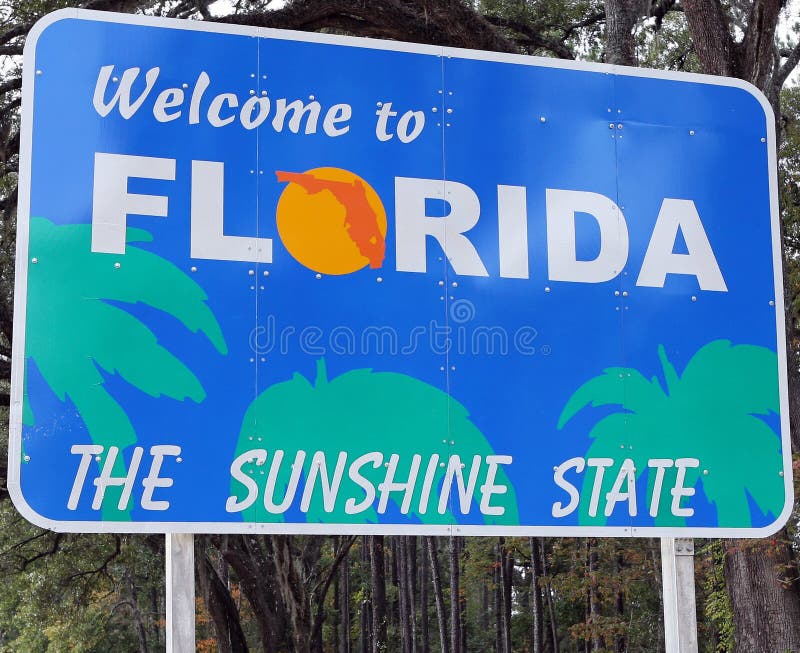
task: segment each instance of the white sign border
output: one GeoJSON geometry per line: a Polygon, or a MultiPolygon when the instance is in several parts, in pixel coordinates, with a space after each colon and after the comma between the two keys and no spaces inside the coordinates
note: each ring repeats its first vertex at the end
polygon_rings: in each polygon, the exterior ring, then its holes
{"type": "Polygon", "coordinates": [[[18,193],[17,232],[9,435],[8,490],[16,509],[29,521],[40,527],[63,532],[108,533],[182,533],[367,534],[555,536],[645,537],[756,538],[772,535],[783,527],[792,513],[794,498],[792,478],[785,323],[777,317],[784,314],[783,274],[778,199],[777,162],[774,112],[764,94],[750,83],[739,79],[620,66],[362,38],[217,23],[75,9],[62,9],[46,15],[35,24],[27,36],[24,52],[18,193]],[[52,520],[37,513],[23,497],[20,481],[22,461],[22,420],[28,260],[33,107],[36,65],[35,56],[38,39],[51,24],[68,19],[258,37],[477,60],[603,73],[612,75],[653,78],[740,88],[750,94],[763,106],[766,122],[766,144],[768,151],[770,206],[773,256],[782,449],[785,504],[782,513],[772,524],[758,528],[675,527],[545,526],[383,524],[204,522],[129,522],[52,520]]]}

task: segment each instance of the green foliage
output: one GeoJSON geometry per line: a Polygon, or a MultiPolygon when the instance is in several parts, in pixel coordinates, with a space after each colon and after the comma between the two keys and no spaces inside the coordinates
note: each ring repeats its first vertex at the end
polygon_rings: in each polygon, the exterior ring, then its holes
{"type": "MultiPolygon", "coordinates": [[[[161,595],[163,586],[162,556],[154,555],[145,538],[112,536],[54,534],[25,523],[7,501],[0,503],[0,575],[3,579],[3,590],[0,594],[0,650],[4,653],[58,653],[67,652],[100,653],[137,650],[138,645],[132,609],[135,604],[131,591],[135,586],[141,600],[161,595]]],[[[159,616],[163,607],[159,604],[148,608],[145,600],[140,608],[152,645],[156,645],[159,616]]]]}
{"type": "Polygon", "coordinates": [[[696,558],[705,566],[704,573],[700,576],[703,581],[699,591],[700,598],[699,603],[705,616],[705,620],[700,620],[699,627],[705,627],[706,622],[714,628],[709,639],[716,644],[708,647],[709,653],[725,653],[734,650],[734,631],[733,616],[729,597],[725,587],[724,570],[725,548],[721,540],[709,540],[702,547],[696,549],[696,558]]]}

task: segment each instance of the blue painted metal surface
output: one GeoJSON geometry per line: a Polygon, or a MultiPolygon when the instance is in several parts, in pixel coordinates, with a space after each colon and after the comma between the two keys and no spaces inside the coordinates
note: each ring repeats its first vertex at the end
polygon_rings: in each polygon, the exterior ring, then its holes
{"type": "MultiPolygon", "coordinates": [[[[46,18],[26,47],[23,156],[11,463],[13,496],[24,515],[38,523],[65,530],[384,532],[676,534],[758,535],[777,529],[791,508],[780,257],[778,253],[773,116],[760,94],[730,80],[390,43],[68,11],[46,18]],[[75,405],[83,377],[70,377],[70,333],[85,323],[43,323],[32,293],[44,287],[112,307],[144,325],[203,388],[196,396],[169,397],[173,363],[158,363],[148,347],[134,353],[145,369],[137,375],[99,353],[133,346],[111,321],[97,325],[104,338],[93,361],[105,396],[126,415],[135,434],[110,478],[131,474],[129,499],[118,503],[120,484],[93,506],[103,465],[119,434],[92,426],[94,408],[75,405]],[[128,193],[167,198],[166,218],[151,210],[128,210],[127,224],[152,236],[116,255],[82,237],[76,254],[60,226],[100,223],[96,153],[174,160],[174,179],[122,178],[128,193]],[[609,279],[565,280],[554,267],[571,253],[549,192],[605,198],[627,228],[627,255],[609,279]],[[224,235],[272,240],[272,260],[237,260],[192,255],[193,211],[198,215],[212,176],[193,178],[193,162],[220,162],[224,175],[224,235]],[[132,288],[202,289],[192,311],[211,309],[225,346],[146,298],[114,296],[115,275],[127,269],[134,246],[173,264],[166,278],[147,268],[132,288]],[[637,285],[648,246],[719,269],[725,288],[702,289],[701,274],[672,267],[660,287],[637,285]],[[686,237],[687,221],[666,242],[650,242],[666,199],[681,201],[681,220],[701,223],[712,259],[686,237]],[[268,510],[262,496],[277,450],[285,452],[273,502],[294,491],[283,510],[268,510]],[[330,484],[342,451],[341,485],[327,492],[311,471],[314,452],[321,452],[330,484]],[[131,116],[99,111],[124,84],[130,74],[131,116]],[[90,298],[76,286],[90,278],[100,256],[108,294],[90,298]],[[476,209],[480,216],[472,228],[453,228],[441,241],[429,234],[476,209]],[[79,261],[64,274],[51,273],[42,250],[79,261]],[[407,507],[404,488],[385,485],[397,453],[396,483],[413,480],[407,507]],[[294,488],[288,467],[299,449],[307,454],[294,488]],[[384,240],[386,257],[372,263],[362,252],[384,240]],[[281,99],[307,110],[275,119],[281,99]],[[356,260],[358,269],[344,275],[320,272],[356,260]],[[249,481],[237,480],[235,459],[249,450],[253,459],[238,468],[249,481]],[[47,243],[37,240],[36,217],[48,220],[47,243]],[[163,444],[181,448],[162,454],[161,470],[150,468],[163,444]],[[308,174],[281,182],[277,171],[308,174]],[[377,194],[364,205],[365,183],[377,194]],[[151,87],[144,76],[157,67],[151,87]],[[103,66],[114,68],[102,84],[103,66]]],[[[592,262],[621,242],[602,232],[597,218],[578,208],[571,216],[577,261],[592,262]]]]}

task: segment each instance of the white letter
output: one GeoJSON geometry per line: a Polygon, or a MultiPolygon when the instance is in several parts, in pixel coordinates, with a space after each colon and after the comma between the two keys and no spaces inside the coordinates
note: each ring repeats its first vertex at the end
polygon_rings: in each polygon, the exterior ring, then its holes
{"type": "Polygon", "coordinates": [[[576,509],[579,504],[580,496],[576,487],[571,483],[564,479],[564,473],[573,467],[579,475],[585,468],[585,460],[581,457],[574,457],[564,462],[554,469],[554,482],[569,495],[569,502],[566,506],[561,502],[554,502],[552,509],[552,516],[558,518],[566,516],[570,514],[576,509]]]}
{"type": "MultiPolygon", "coordinates": [[[[135,479],[143,453],[143,447],[135,447],[133,453],[129,470],[125,477],[111,477],[119,450],[117,446],[110,446],[106,453],[106,458],[100,476],[92,482],[97,487],[91,508],[95,510],[100,508],[104,499],[105,492],[108,486],[124,486],[118,502],[118,510],[125,510],[129,501],[135,479]]],[[[124,467],[124,460],[120,464],[124,467]]]]}
{"type": "Polygon", "coordinates": [[[240,113],[240,118],[244,127],[249,130],[251,130],[261,125],[267,118],[270,108],[270,101],[268,97],[259,97],[253,96],[245,102],[240,113]],[[254,119],[252,114],[257,105],[258,111],[254,119]]]}
{"type": "Polygon", "coordinates": [[[619,274],[627,261],[629,241],[627,227],[621,211],[613,201],[601,194],[589,192],[546,189],[546,214],[548,263],[549,279],[556,281],[569,281],[591,283],[599,283],[611,280],[619,274]],[[577,213],[590,214],[600,228],[600,251],[594,260],[577,260],[575,219],[577,213]]]}
{"type": "Polygon", "coordinates": [[[391,111],[392,103],[388,102],[382,105],[376,112],[378,119],[376,126],[376,135],[379,141],[385,142],[393,138],[393,135],[388,133],[387,126],[388,118],[397,115],[397,112],[391,111]]]}
{"type": "Polygon", "coordinates": [[[229,108],[236,108],[238,105],[238,99],[235,94],[228,93],[224,93],[214,97],[211,102],[207,113],[207,117],[210,124],[215,127],[222,127],[234,121],[236,115],[230,115],[223,119],[220,115],[223,103],[227,103],[229,108]]]}
{"type": "Polygon", "coordinates": [[[352,116],[352,109],[350,105],[346,104],[335,104],[327,110],[323,123],[323,129],[326,134],[331,137],[336,137],[349,132],[350,126],[346,125],[342,127],[336,127],[337,123],[348,121],[352,116]]]}
{"type": "Polygon", "coordinates": [[[419,507],[419,513],[424,516],[427,513],[429,498],[438,465],[439,458],[438,454],[433,454],[430,459],[427,467],[420,496],[419,507]]]}
{"type": "Polygon", "coordinates": [[[108,104],[104,102],[105,93],[114,65],[101,67],[98,77],[93,98],[93,105],[99,116],[106,117],[117,103],[119,103],[119,111],[122,117],[127,120],[140,108],[158,78],[160,68],[155,67],[146,72],[145,89],[135,101],[131,104],[131,86],[141,70],[137,67],[125,69],[118,87],[108,104]]]}
{"type": "Polygon", "coordinates": [[[596,516],[605,468],[610,466],[614,463],[613,459],[607,458],[591,458],[587,460],[587,465],[591,467],[596,467],[596,472],[590,502],[588,514],[592,517],[596,516]]]}
{"type": "Polygon", "coordinates": [[[632,459],[626,458],[622,464],[611,490],[606,495],[605,517],[612,515],[616,503],[622,501],[627,500],[629,504],[628,511],[630,516],[636,516],[637,512],[637,508],[635,486],[635,473],[634,464],[632,459]],[[622,492],[622,486],[627,480],[627,492],[622,492]]]}
{"type": "Polygon", "coordinates": [[[637,282],[637,286],[664,287],[666,274],[677,274],[692,275],[697,278],[700,289],[726,292],[727,288],[720,269],[693,201],[667,198],[663,200],[637,282]],[[677,254],[673,252],[679,229],[682,233],[689,254],[677,254]]]}
{"type": "Polygon", "coordinates": [[[395,181],[396,223],[396,266],[398,271],[415,272],[426,272],[426,237],[431,236],[436,239],[450,262],[457,275],[489,276],[472,242],[463,234],[476,225],[480,215],[480,206],[478,198],[474,191],[464,184],[440,180],[397,177],[395,181]],[[425,211],[426,199],[446,200],[450,207],[450,213],[444,217],[428,217],[425,211]]]}
{"type": "Polygon", "coordinates": [[[69,451],[73,454],[80,454],[81,458],[74,482],[68,499],[67,506],[69,510],[75,510],[78,504],[90,463],[94,456],[103,453],[103,447],[99,445],[73,445],[69,451]]]}
{"type": "Polygon", "coordinates": [[[425,120],[424,112],[420,111],[407,111],[400,119],[398,123],[397,132],[399,140],[403,143],[408,143],[416,139],[424,128],[425,120]],[[408,128],[412,118],[414,121],[414,126],[409,134],[408,128]]]}
{"type": "Polygon", "coordinates": [[[498,207],[500,277],[529,279],[528,252],[528,237],[526,187],[497,185],[498,207]]]}
{"type": "Polygon", "coordinates": [[[339,490],[346,463],[347,452],[340,452],[334,469],[333,478],[329,480],[324,452],[318,451],[313,456],[309,471],[306,476],[305,488],[301,499],[300,510],[308,513],[316,479],[319,477],[322,489],[324,510],[329,513],[335,509],[336,498],[339,490]]]}
{"type": "Polygon", "coordinates": [[[313,101],[306,105],[299,99],[287,104],[286,99],[281,98],[276,101],[276,111],[272,123],[275,131],[282,131],[286,115],[291,111],[292,115],[289,121],[289,127],[292,132],[296,134],[299,132],[301,120],[306,113],[309,113],[306,122],[305,134],[309,134],[316,133],[317,125],[321,106],[318,101],[313,101]]]}
{"type": "Polygon", "coordinates": [[[457,483],[459,498],[459,506],[462,514],[468,514],[470,510],[471,499],[475,491],[476,482],[481,463],[481,456],[477,455],[474,456],[472,465],[466,486],[465,487],[461,461],[459,455],[452,455],[449,460],[446,474],[444,479],[438,507],[439,514],[445,514],[447,507],[454,477],[457,483]]]}
{"type": "Polygon", "coordinates": [[[649,512],[651,517],[656,517],[658,513],[663,482],[665,473],[665,469],[673,467],[673,461],[670,459],[650,459],[648,462],[648,468],[656,468],[656,475],[654,480],[649,512]]]}
{"type": "Polygon", "coordinates": [[[345,514],[355,514],[363,511],[369,508],[373,502],[376,496],[375,489],[372,483],[359,473],[360,468],[371,462],[374,469],[378,469],[382,463],[383,457],[381,453],[377,452],[370,452],[355,459],[351,464],[348,471],[349,478],[363,489],[365,493],[365,499],[357,504],[354,498],[348,498],[345,504],[345,514]]]}
{"type": "Polygon", "coordinates": [[[256,499],[258,494],[258,487],[254,480],[249,476],[242,472],[242,467],[253,460],[255,465],[261,465],[266,461],[267,455],[267,451],[263,449],[254,449],[245,452],[238,456],[232,463],[230,468],[231,476],[237,481],[246,487],[247,491],[247,495],[242,501],[238,501],[236,496],[232,495],[227,499],[225,508],[227,512],[240,512],[250,507],[256,499]]]}
{"type": "Polygon", "coordinates": [[[168,122],[177,119],[181,114],[180,110],[169,114],[165,109],[176,107],[183,103],[184,99],[184,94],[183,90],[176,88],[171,88],[163,91],[157,96],[153,109],[154,116],[158,122],[168,122]]]}
{"type": "Polygon", "coordinates": [[[681,497],[687,497],[695,495],[695,488],[686,488],[683,486],[687,468],[695,468],[699,467],[699,460],[692,458],[680,458],[675,461],[677,472],[677,476],[674,487],[671,491],[672,496],[671,511],[674,516],[683,517],[691,517],[694,513],[694,508],[680,508],[681,497]]]}
{"type": "Polygon", "coordinates": [[[128,179],[132,177],[165,180],[171,181],[175,179],[175,160],[171,159],[103,153],[97,152],[95,158],[92,216],[92,252],[125,254],[127,215],[132,214],[166,217],[168,212],[168,197],[161,196],[127,193],[128,179]]]}
{"type": "Polygon", "coordinates": [[[489,503],[493,494],[505,494],[508,490],[507,486],[503,485],[495,485],[496,475],[499,464],[512,464],[512,457],[505,455],[490,455],[486,457],[488,468],[485,483],[479,488],[481,493],[481,499],[479,508],[481,513],[487,515],[503,515],[506,509],[502,506],[492,507],[489,503]]]}
{"type": "Polygon", "coordinates": [[[192,161],[191,208],[191,258],[272,263],[272,240],[264,238],[225,236],[223,232],[224,174],[224,164],[220,162],[204,161],[192,161]]]}
{"type": "Polygon", "coordinates": [[[283,501],[277,506],[274,502],[274,496],[276,488],[277,478],[284,455],[284,450],[277,450],[274,453],[265,488],[264,501],[264,505],[267,511],[272,514],[279,514],[285,512],[289,507],[294,498],[306,455],[305,451],[298,450],[294,462],[291,466],[292,469],[289,481],[286,487],[283,501]]]}
{"type": "Polygon", "coordinates": [[[199,124],[199,119],[200,105],[204,93],[210,84],[210,78],[206,72],[201,72],[193,90],[190,102],[189,124],[199,124]]]}
{"type": "Polygon", "coordinates": [[[403,491],[404,495],[401,507],[401,514],[408,514],[421,460],[421,456],[417,454],[413,454],[411,465],[407,482],[403,483],[394,482],[394,476],[396,472],[399,460],[399,454],[391,454],[384,481],[378,485],[378,490],[381,494],[377,510],[378,513],[384,513],[388,504],[389,494],[394,491],[403,491]]]}
{"type": "Polygon", "coordinates": [[[153,492],[156,487],[161,487],[165,488],[173,486],[173,479],[168,477],[160,478],[159,475],[164,457],[169,456],[178,457],[181,452],[181,447],[173,445],[158,445],[150,447],[150,454],[153,458],[148,476],[142,482],[144,489],[141,500],[141,508],[148,510],[167,510],[170,505],[168,501],[152,501],[153,492]]]}

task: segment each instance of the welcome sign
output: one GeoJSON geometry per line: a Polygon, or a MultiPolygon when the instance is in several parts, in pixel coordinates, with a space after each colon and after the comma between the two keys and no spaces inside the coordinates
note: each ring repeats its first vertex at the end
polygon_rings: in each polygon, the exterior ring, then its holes
{"type": "Polygon", "coordinates": [[[773,114],[761,94],[740,81],[331,36],[67,10],[46,16],[31,32],[25,51],[9,486],[18,510],[37,524],[61,530],[231,532],[687,535],[765,535],[784,523],[792,507],[773,114]]]}

